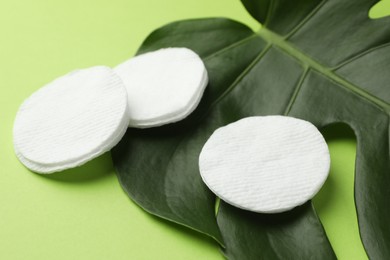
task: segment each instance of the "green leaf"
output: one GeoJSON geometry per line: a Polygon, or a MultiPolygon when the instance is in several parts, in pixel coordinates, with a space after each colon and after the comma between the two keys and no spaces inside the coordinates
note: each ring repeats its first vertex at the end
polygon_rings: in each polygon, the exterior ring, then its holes
{"type": "Polygon", "coordinates": [[[321,225],[310,203],[304,205],[287,212],[278,214],[258,214],[241,210],[228,204],[222,202],[218,214],[218,223],[223,233],[223,237],[228,247],[222,250],[228,259],[251,259],[255,260],[260,259],[321,259],[328,260],[336,258],[332,250],[321,225]]]}
{"type": "Polygon", "coordinates": [[[204,143],[216,128],[248,116],[278,114],[288,115],[308,120],[320,128],[338,122],[348,123],[355,132],[358,143],[355,180],[355,200],[361,237],[367,253],[371,259],[390,259],[390,208],[387,200],[390,196],[389,116],[390,112],[390,72],[390,18],[372,20],[368,18],[368,10],[378,1],[362,0],[295,1],[243,0],[244,5],[257,20],[265,25],[259,32],[253,32],[243,25],[226,19],[210,19],[186,21],[174,23],[157,30],[149,36],[141,47],[139,53],[150,51],[165,47],[187,47],[196,51],[204,60],[209,73],[210,82],[201,103],[195,112],[182,122],[158,128],[146,130],[129,129],[124,139],[113,151],[113,158],[122,186],[134,201],[151,213],[203,232],[225,243],[225,253],[233,259],[278,258],[289,255],[301,258],[311,254],[328,260],[335,257],[313,208],[308,206],[287,213],[284,218],[277,215],[262,216],[235,209],[222,202],[218,216],[219,229],[214,214],[214,197],[202,183],[198,169],[198,156],[204,143]],[[250,243],[252,247],[245,247],[244,243],[250,243]]]}

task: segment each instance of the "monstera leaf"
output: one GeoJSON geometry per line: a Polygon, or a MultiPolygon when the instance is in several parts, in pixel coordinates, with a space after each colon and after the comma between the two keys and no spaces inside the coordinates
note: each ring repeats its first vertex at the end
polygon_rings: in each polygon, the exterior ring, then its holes
{"type": "Polygon", "coordinates": [[[223,247],[223,252],[230,259],[334,259],[335,255],[311,203],[282,214],[267,215],[251,213],[232,207],[222,202],[215,217],[215,198],[202,182],[198,171],[198,156],[203,145],[216,128],[248,116],[280,114],[309,120],[319,128],[338,122],[346,123],[354,130],[358,142],[355,179],[355,200],[361,237],[369,257],[373,259],[390,259],[390,253],[390,187],[389,128],[390,98],[390,18],[371,20],[368,16],[369,9],[377,0],[242,0],[245,7],[264,27],[255,33],[242,24],[226,19],[212,19],[192,20],[173,23],[154,31],[141,46],[139,54],[165,47],[188,47],[197,52],[204,60],[209,73],[210,82],[200,105],[193,114],[182,122],[148,130],[129,129],[125,137],[112,153],[120,183],[132,199],[148,212],[189,227],[214,237],[223,247]]]}

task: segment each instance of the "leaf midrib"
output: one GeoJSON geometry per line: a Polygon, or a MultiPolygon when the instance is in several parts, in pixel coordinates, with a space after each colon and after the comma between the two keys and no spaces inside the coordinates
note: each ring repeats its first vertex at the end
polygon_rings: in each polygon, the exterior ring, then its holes
{"type": "Polygon", "coordinates": [[[258,37],[259,36],[271,45],[276,47],[283,51],[283,52],[297,60],[305,68],[309,68],[318,72],[325,76],[350,92],[372,103],[388,115],[390,115],[390,104],[360,88],[354,84],[341,77],[337,74],[330,68],[325,66],[304,53],[288,42],[282,37],[265,28],[261,28],[257,33],[258,37]]]}

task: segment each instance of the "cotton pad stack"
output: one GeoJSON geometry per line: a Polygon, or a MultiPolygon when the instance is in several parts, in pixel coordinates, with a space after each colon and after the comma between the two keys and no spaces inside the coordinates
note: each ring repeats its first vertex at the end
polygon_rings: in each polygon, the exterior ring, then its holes
{"type": "Polygon", "coordinates": [[[185,48],[167,48],[141,55],[131,59],[117,66],[115,70],[123,80],[127,88],[130,113],[129,127],[145,128],[158,126],[179,121],[188,116],[197,106],[200,101],[208,81],[207,71],[202,61],[197,54],[190,50],[185,48]]]}
{"type": "Polygon", "coordinates": [[[121,139],[125,133],[128,126],[142,128],[158,126],[178,121],[189,115],[198,105],[208,81],[207,72],[203,63],[197,54],[187,48],[169,48],[138,56],[119,65],[113,70],[107,67],[101,66],[76,71],[61,77],[45,86],[29,97],[21,106],[16,117],[14,125],[14,143],[16,155],[25,166],[38,173],[50,173],[60,171],[81,165],[113,148],[121,139]]]}
{"type": "Polygon", "coordinates": [[[125,133],[128,123],[128,105],[125,86],[117,74],[107,67],[100,66],[73,72],[59,78],[40,89],[27,99],[20,107],[14,125],[14,143],[16,154],[20,161],[31,170],[41,173],[50,173],[78,166],[100,155],[109,150],[118,143],[125,133]]]}
{"type": "Polygon", "coordinates": [[[199,159],[199,166],[201,175],[205,183],[215,194],[228,203],[246,210],[263,213],[276,213],[289,210],[304,203],[312,198],[320,189],[328,176],[330,164],[330,158],[328,149],[324,139],[315,126],[306,121],[290,117],[276,116],[267,116],[265,117],[251,117],[243,119],[216,130],[203,147],[199,159]]]}

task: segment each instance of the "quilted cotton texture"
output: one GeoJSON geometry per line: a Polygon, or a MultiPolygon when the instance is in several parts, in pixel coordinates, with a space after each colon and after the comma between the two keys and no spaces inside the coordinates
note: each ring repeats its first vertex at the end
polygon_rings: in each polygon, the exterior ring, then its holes
{"type": "Polygon", "coordinates": [[[129,126],[139,128],[154,127],[170,123],[176,122],[185,118],[196,108],[202,97],[204,90],[208,83],[208,78],[206,69],[203,62],[197,54],[186,48],[167,48],[137,56],[120,64],[114,69],[122,79],[127,87],[130,116],[129,126]]]}
{"type": "Polygon", "coordinates": [[[16,155],[24,165],[35,172],[44,173],[50,173],[78,166],[108,151],[119,142],[125,133],[128,125],[128,106],[126,89],[120,78],[112,69],[102,66],[92,67],[92,68],[74,71],[51,82],[31,95],[20,107],[14,123],[14,143],[16,155]]]}
{"type": "Polygon", "coordinates": [[[205,144],[200,154],[199,165],[201,176],[206,185],[218,196],[227,203],[246,210],[262,213],[276,213],[289,210],[304,203],[312,198],[321,188],[328,176],[330,165],[330,156],[326,142],[315,126],[306,121],[290,117],[276,116],[267,116],[263,117],[251,117],[243,119],[216,130],[205,144]]]}

